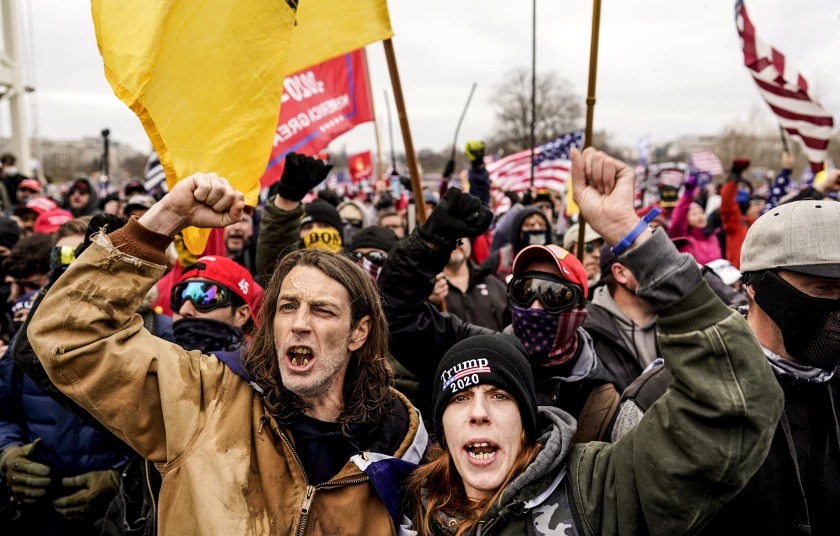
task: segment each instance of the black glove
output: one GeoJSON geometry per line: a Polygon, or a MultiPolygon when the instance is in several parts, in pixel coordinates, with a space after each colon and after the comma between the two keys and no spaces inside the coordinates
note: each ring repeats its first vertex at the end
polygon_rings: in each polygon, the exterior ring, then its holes
{"type": "Polygon", "coordinates": [[[293,152],[286,156],[284,171],[279,182],[275,184],[275,193],[290,201],[301,201],[308,192],[325,180],[333,166],[315,158],[293,152]]]}
{"type": "Polygon", "coordinates": [[[443,248],[454,249],[458,239],[466,237],[472,238],[485,232],[492,222],[493,214],[478,198],[467,193],[463,193],[460,189],[453,187],[448,189],[427,220],[418,230],[419,238],[443,248]]]}

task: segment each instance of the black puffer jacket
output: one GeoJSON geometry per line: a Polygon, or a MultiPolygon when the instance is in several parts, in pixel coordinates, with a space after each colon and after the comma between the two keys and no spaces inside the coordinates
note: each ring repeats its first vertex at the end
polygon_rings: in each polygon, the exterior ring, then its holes
{"type": "Polygon", "coordinates": [[[450,283],[446,303],[448,312],[470,323],[498,331],[503,330],[510,322],[510,310],[506,293],[506,286],[488,268],[480,268],[472,261],[467,259],[470,273],[468,287],[465,293],[450,283]]]}

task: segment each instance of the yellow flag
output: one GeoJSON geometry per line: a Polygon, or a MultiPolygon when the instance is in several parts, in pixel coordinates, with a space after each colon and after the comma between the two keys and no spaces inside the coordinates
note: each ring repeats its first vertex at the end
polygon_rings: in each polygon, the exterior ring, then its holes
{"type": "Polygon", "coordinates": [[[565,217],[573,217],[579,214],[579,208],[573,198],[573,187],[571,177],[570,175],[566,183],[567,188],[566,193],[566,198],[565,217]]]}
{"type": "MultiPolygon", "coordinates": [[[[98,45],[104,63],[106,76],[116,95],[138,115],[166,171],[168,187],[196,172],[214,172],[227,179],[236,189],[245,193],[249,204],[256,205],[259,191],[259,180],[266,167],[276,126],[286,64],[295,21],[294,1],[268,0],[216,0],[212,2],[188,0],[92,0],[92,12],[98,45]]],[[[188,228],[184,238],[190,250],[196,253],[203,251],[208,231],[200,233],[188,228]]]]}
{"type": "Polygon", "coordinates": [[[285,73],[292,73],[354,50],[371,43],[389,38],[393,35],[386,0],[303,0],[298,3],[297,19],[285,73]]]}

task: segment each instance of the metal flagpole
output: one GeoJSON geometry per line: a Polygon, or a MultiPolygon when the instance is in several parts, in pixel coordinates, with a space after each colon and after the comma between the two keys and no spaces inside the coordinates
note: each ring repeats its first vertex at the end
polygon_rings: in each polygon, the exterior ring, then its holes
{"type": "Polygon", "coordinates": [[[418,224],[424,223],[426,219],[426,209],[418,162],[415,154],[399,75],[392,41],[390,38],[383,41],[390,76],[400,125],[404,143],[407,164],[408,164],[417,215],[418,224]]]}
{"type": "MultiPolygon", "coordinates": [[[[594,112],[596,89],[597,64],[601,2],[600,0],[594,0],[593,5],[592,31],[591,35],[590,58],[589,75],[587,97],[586,101],[587,107],[584,148],[592,146],[594,112]]],[[[586,222],[581,212],[578,220],[579,228],[577,243],[577,256],[579,260],[583,261],[583,254],[585,250],[585,242],[584,244],[586,222]]]]}
{"type": "Polygon", "coordinates": [[[375,136],[376,152],[376,166],[377,174],[375,180],[381,180],[383,176],[383,160],[382,156],[380,136],[377,117],[375,110],[373,95],[373,91],[367,57],[366,48],[363,48],[363,59],[368,89],[368,94],[371,111],[373,118],[373,123],[375,136]]]}
{"type": "Polygon", "coordinates": [[[475,90],[477,86],[477,82],[474,82],[463,110],[456,127],[451,151],[450,160],[444,173],[444,179],[449,179],[449,175],[454,171],[454,164],[456,153],[457,141],[458,135],[475,90]]]}
{"type": "Polygon", "coordinates": [[[533,189],[535,178],[535,156],[536,136],[535,138],[536,110],[536,0],[533,0],[532,19],[532,65],[531,88],[531,106],[530,143],[531,147],[530,152],[530,185],[533,189]]]}

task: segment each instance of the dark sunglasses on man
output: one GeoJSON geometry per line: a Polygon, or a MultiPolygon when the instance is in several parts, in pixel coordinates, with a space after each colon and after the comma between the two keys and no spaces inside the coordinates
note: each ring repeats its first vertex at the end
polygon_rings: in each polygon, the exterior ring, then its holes
{"type": "Polygon", "coordinates": [[[383,266],[387,260],[388,254],[381,251],[370,251],[365,253],[353,251],[348,254],[353,261],[360,262],[364,258],[377,266],[383,266]]]}
{"type": "Polygon", "coordinates": [[[201,280],[193,280],[179,283],[173,286],[170,301],[170,306],[173,312],[178,312],[187,300],[191,301],[197,310],[204,313],[223,307],[233,305],[237,306],[242,305],[242,299],[225,286],[211,281],[201,280]]]}
{"type": "Polygon", "coordinates": [[[557,314],[575,308],[582,303],[582,291],[578,286],[553,275],[540,272],[527,272],[513,278],[508,285],[508,297],[510,301],[520,307],[529,308],[535,300],[539,299],[545,311],[552,314],[557,314]]]}

